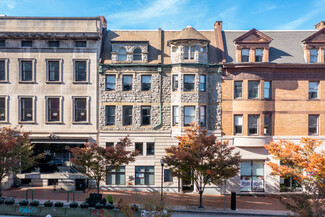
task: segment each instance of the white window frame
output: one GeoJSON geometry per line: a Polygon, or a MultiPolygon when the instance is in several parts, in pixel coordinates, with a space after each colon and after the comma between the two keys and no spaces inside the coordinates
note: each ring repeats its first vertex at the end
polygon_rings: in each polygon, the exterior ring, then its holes
{"type": "Polygon", "coordinates": [[[73,83],[76,84],[82,84],[89,83],[90,73],[90,59],[73,59],[73,83]],[[76,62],[81,62],[84,61],[86,62],[86,80],[84,81],[77,81],[76,78],[76,62]]]}
{"type": "Polygon", "coordinates": [[[46,118],[45,116],[46,124],[61,124],[63,121],[62,116],[63,118],[63,103],[62,105],[63,97],[61,96],[45,96],[45,112],[46,118]],[[59,106],[60,116],[59,121],[49,121],[48,118],[48,100],[54,98],[58,98],[59,100],[59,106]]]}
{"type": "Polygon", "coordinates": [[[35,78],[36,64],[36,60],[33,58],[24,58],[22,59],[18,59],[19,75],[19,83],[35,83],[35,78]],[[31,61],[32,63],[32,80],[30,81],[23,81],[22,78],[22,62],[24,61],[31,61]]]}
{"type": "Polygon", "coordinates": [[[242,135],[243,133],[243,115],[241,114],[236,114],[235,113],[233,122],[234,126],[233,131],[234,129],[234,135],[242,135]],[[236,125],[236,116],[239,117],[241,117],[241,124],[238,124],[236,125]],[[236,132],[236,126],[240,126],[241,126],[241,133],[236,132]]]}
{"type": "Polygon", "coordinates": [[[172,124],[173,126],[177,126],[179,123],[179,106],[172,106],[172,124]],[[176,113],[178,114],[175,114],[176,113]]]}
{"type": "Polygon", "coordinates": [[[62,83],[62,79],[63,75],[62,76],[63,68],[63,63],[62,59],[46,59],[46,83],[62,83]],[[49,66],[49,62],[50,62],[54,61],[52,62],[57,61],[59,62],[59,80],[57,81],[50,81],[50,77],[49,72],[50,74],[49,66]]]}
{"type": "Polygon", "coordinates": [[[190,126],[190,124],[191,123],[195,122],[196,124],[196,111],[197,113],[196,108],[196,106],[194,105],[187,105],[189,106],[184,106],[183,109],[184,113],[184,117],[183,122],[184,120],[183,124],[184,123],[183,125],[186,127],[190,126]],[[192,109],[193,107],[194,111],[194,116],[186,116],[185,113],[185,109],[187,108],[191,108],[192,109]],[[191,122],[188,124],[186,124],[186,117],[193,117],[193,120],[195,120],[191,122]]]}
{"type": "Polygon", "coordinates": [[[9,112],[8,114],[9,110],[9,96],[5,95],[0,95],[0,98],[4,98],[5,102],[5,118],[4,120],[0,120],[1,125],[2,124],[10,122],[9,121],[9,112]]]}
{"type": "Polygon", "coordinates": [[[25,124],[27,123],[32,124],[36,123],[36,96],[24,95],[20,95],[22,96],[18,96],[18,123],[25,124]],[[33,116],[31,121],[27,121],[21,120],[22,105],[21,102],[22,98],[32,98],[32,114],[33,116]]]}
{"type": "Polygon", "coordinates": [[[0,83],[8,83],[9,67],[9,63],[8,58],[0,58],[0,61],[4,61],[4,76],[5,76],[4,80],[0,80],[0,83]]]}
{"type": "Polygon", "coordinates": [[[72,96],[72,123],[75,124],[88,124],[90,120],[90,105],[89,107],[90,101],[90,97],[88,96],[72,96]],[[86,121],[76,121],[75,112],[75,101],[76,99],[80,99],[81,98],[85,98],[86,100],[86,112],[87,118],[86,116],[86,121]]]}

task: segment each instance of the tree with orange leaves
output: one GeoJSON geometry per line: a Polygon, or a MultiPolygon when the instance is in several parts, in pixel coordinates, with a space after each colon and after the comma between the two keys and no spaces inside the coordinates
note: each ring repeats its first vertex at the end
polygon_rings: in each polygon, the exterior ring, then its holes
{"type": "Polygon", "coordinates": [[[134,161],[138,151],[128,151],[125,149],[132,144],[129,138],[127,137],[122,139],[121,138],[119,143],[114,147],[108,147],[104,148],[99,146],[96,144],[86,143],[84,148],[79,148],[81,147],[72,148],[71,151],[74,157],[71,161],[76,165],[79,171],[91,179],[95,180],[97,185],[97,194],[100,190],[100,182],[106,180],[107,175],[109,174],[111,170],[118,169],[122,166],[134,161]]]}
{"type": "MultiPolygon", "coordinates": [[[[27,132],[21,131],[21,129],[17,127],[13,128],[8,127],[0,128],[0,184],[4,178],[12,173],[16,173],[21,171],[30,167],[34,164],[36,159],[41,156],[33,156],[32,146],[29,142],[29,133],[27,132]]],[[[1,188],[0,186],[0,197],[1,195],[1,188]]]]}
{"type": "Polygon", "coordinates": [[[304,187],[306,191],[298,196],[293,196],[293,200],[296,204],[285,203],[290,210],[297,212],[301,216],[322,216],[325,212],[325,191],[324,187],[325,171],[325,150],[319,150],[322,143],[320,140],[311,138],[302,138],[299,144],[296,144],[290,141],[279,140],[277,143],[273,141],[265,147],[274,159],[280,160],[281,164],[270,162],[265,163],[272,168],[272,175],[277,175],[284,178],[288,178],[291,177],[301,183],[304,187]],[[313,203],[308,199],[313,196],[313,203]]]}
{"type": "Polygon", "coordinates": [[[202,130],[199,126],[195,126],[195,124],[191,124],[191,127],[185,129],[186,135],[177,137],[179,144],[178,146],[172,146],[166,149],[167,156],[163,158],[164,161],[170,168],[172,175],[185,180],[193,181],[198,189],[200,196],[200,203],[199,207],[202,208],[202,198],[204,190],[207,184],[212,184],[210,183],[218,184],[222,182],[222,180],[230,178],[238,174],[240,158],[239,152],[233,154],[234,148],[233,146],[229,146],[228,141],[216,141],[216,138],[213,134],[209,136],[207,130],[202,130]]]}

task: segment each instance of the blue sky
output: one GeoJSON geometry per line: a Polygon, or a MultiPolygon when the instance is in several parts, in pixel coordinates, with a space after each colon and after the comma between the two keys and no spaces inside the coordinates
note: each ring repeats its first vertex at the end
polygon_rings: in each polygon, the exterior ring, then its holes
{"type": "Polygon", "coordinates": [[[0,14],[4,14],[8,16],[93,16],[104,15],[108,21],[108,29],[154,29],[161,28],[167,30],[178,30],[190,25],[199,30],[212,30],[215,20],[223,20],[223,29],[230,30],[248,30],[254,28],[261,30],[307,30],[313,29],[314,25],[320,21],[325,19],[325,0],[216,0],[91,0],[0,0],[0,14]]]}

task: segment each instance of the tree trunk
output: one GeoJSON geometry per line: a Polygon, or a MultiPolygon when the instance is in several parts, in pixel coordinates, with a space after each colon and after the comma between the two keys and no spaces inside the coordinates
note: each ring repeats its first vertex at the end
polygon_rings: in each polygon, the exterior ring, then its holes
{"type": "Polygon", "coordinates": [[[100,180],[95,181],[97,182],[97,192],[99,195],[100,189],[100,180]]]}
{"type": "Polygon", "coordinates": [[[204,208],[202,204],[202,201],[203,191],[200,187],[199,191],[200,197],[200,201],[199,208],[204,208]]]}

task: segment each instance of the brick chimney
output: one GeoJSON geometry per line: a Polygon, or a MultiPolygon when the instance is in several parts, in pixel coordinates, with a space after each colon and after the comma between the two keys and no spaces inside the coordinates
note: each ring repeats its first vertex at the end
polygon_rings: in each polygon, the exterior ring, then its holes
{"type": "Polygon", "coordinates": [[[222,21],[216,21],[214,25],[214,30],[216,42],[217,52],[217,56],[218,62],[225,62],[226,58],[225,60],[224,48],[222,34],[222,21]]]}
{"type": "Polygon", "coordinates": [[[325,28],[325,21],[320,21],[319,23],[315,25],[315,30],[320,30],[324,28],[325,28]]]}

